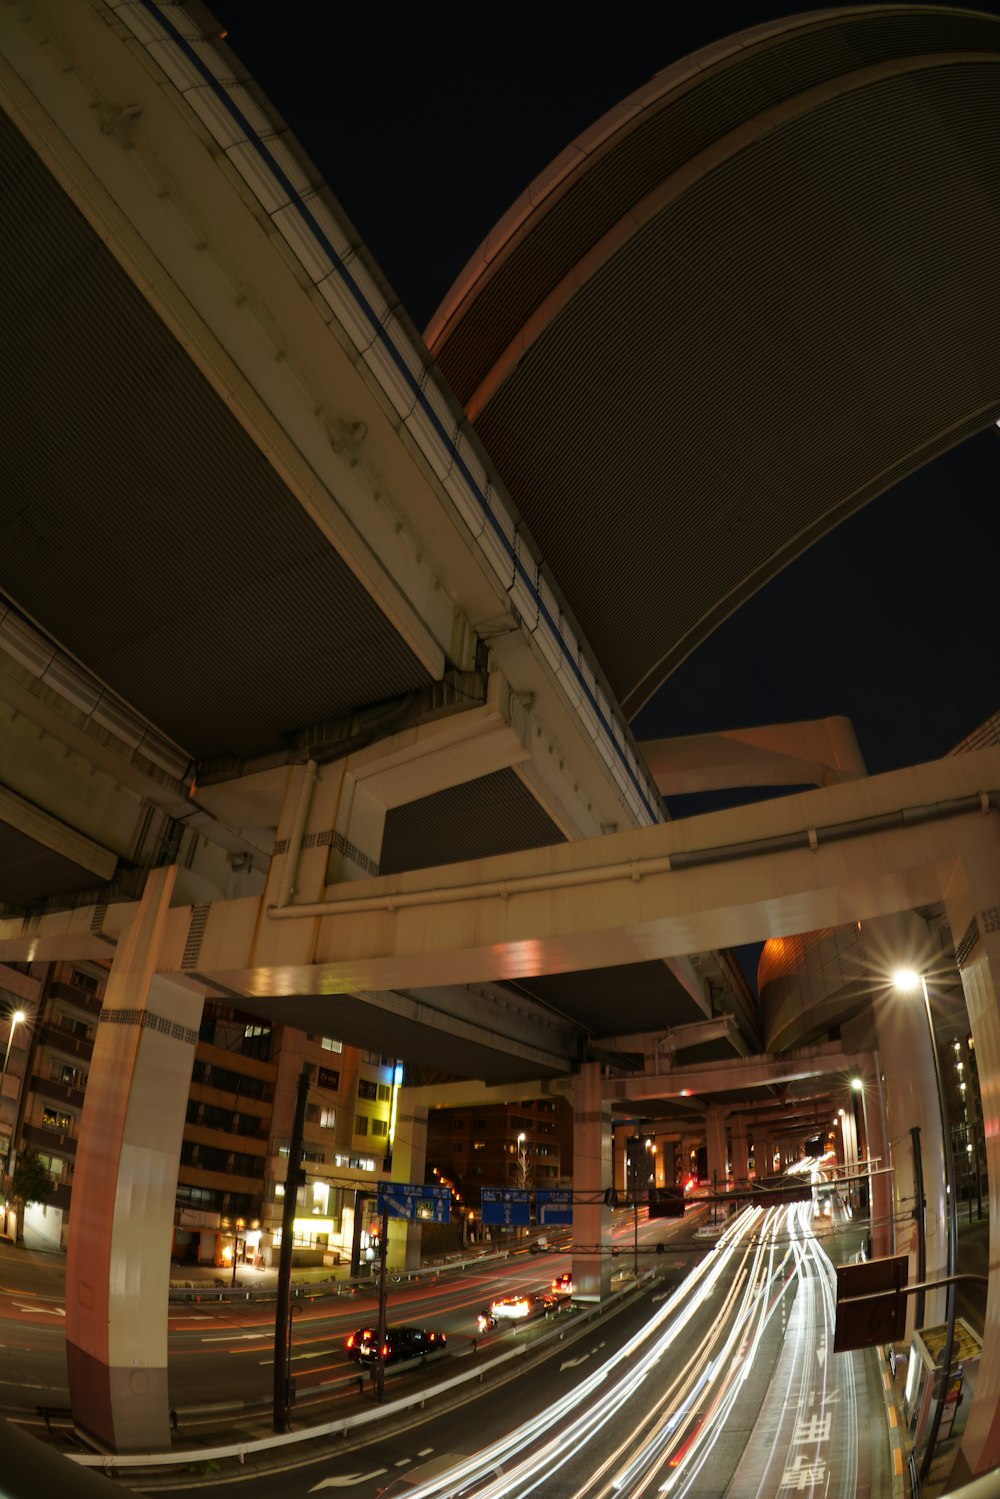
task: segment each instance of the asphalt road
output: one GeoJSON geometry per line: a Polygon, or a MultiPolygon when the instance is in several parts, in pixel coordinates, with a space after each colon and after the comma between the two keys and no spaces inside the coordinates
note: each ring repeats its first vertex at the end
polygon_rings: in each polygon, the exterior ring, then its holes
{"type": "MultiPolygon", "coordinates": [[[[660,1492],[706,1499],[774,1499],[789,1492],[880,1499],[891,1492],[881,1389],[865,1383],[866,1355],[832,1356],[831,1267],[805,1221],[777,1215],[736,1238],[723,1255],[692,1254],[684,1277],[674,1268],[616,1313],[586,1327],[567,1319],[563,1339],[523,1358],[503,1384],[490,1383],[480,1396],[416,1421],[380,1431],[372,1441],[318,1448],[306,1465],[247,1476],[239,1492],[257,1499],[346,1491],[360,1499],[374,1499],[384,1486],[447,1454],[470,1459],[470,1492],[488,1499],[501,1493],[519,1499],[536,1492],[548,1499],[647,1499],[660,1492]]],[[[222,1497],[230,1485],[214,1486],[206,1474],[200,1493],[222,1497]]]]}

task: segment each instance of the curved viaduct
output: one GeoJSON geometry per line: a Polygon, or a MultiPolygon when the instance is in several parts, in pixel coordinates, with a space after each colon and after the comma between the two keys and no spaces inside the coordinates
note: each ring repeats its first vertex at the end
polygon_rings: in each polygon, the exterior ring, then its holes
{"type": "Polygon", "coordinates": [[[429,347],[468,412],[629,717],[723,619],[824,533],[906,475],[1000,416],[1000,285],[997,280],[1000,62],[1000,21],[959,7],[875,5],[811,12],[744,31],[665,68],[581,135],[532,183],[484,240],[425,331],[429,347]]]}

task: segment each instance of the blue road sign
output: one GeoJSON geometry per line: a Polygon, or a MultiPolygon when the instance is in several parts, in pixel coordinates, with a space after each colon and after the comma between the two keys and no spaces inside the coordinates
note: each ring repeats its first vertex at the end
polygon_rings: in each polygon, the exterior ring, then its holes
{"type": "Polygon", "coordinates": [[[377,1186],[376,1201],[377,1212],[392,1219],[410,1221],[431,1221],[441,1223],[450,1222],[450,1189],[446,1187],[386,1182],[379,1182],[377,1186]]]}
{"type": "Polygon", "coordinates": [[[500,1188],[483,1188],[481,1192],[482,1219],[485,1226],[528,1226],[530,1222],[530,1194],[527,1190],[500,1188]]]}
{"type": "Polygon", "coordinates": [[[539,1227],[546,1226],[571,1225],[573,1220],[572,1201],[572,1191],[569,1189],[537,1190],[536,1199],[537,1222],[539,1227]]]}

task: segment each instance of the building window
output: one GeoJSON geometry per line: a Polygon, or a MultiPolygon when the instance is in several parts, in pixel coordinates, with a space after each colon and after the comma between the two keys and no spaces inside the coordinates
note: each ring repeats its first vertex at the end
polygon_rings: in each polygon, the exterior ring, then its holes
{"type": "Polygon", "coordinates": [[[322,1108],[320,1115],[320,1123],[323,1128],[334,1128],[336,1123],[336,1109],[322,1108]]]}
{"type": "Polygon", "coordinates": [[[49,1107],[44,1107],[42,1113],[42,1128],[61,1134],[70,1135],[73,1121],[70,1115],[49,1107]]]}
{"type": "Polygon", "coordinates": [[[486,1147],[486,1141],[474,1141],[472,1146],[473,1152],[478,1152],[485,1151],[486,1147]]]}
{"type": "Polygon", "coordinates": [[[464,1153],[464,1143],[460,1141],[454,1141],[452,1147],[453,1153],[464,1153]]]}
{"type": "Polygon", "coordinates": [[[358,1136],[366,1136],[368,1133],[368,1116],[364,1115],[356,1115],[354,1125],[354,1133],[358,1136]]]}
{"type": "Polygon", "coordinates": [[[384,1120],[371,1119],[371,1134],[376,1137],[387,1137],[388,1133],[388,1122],[384,1120]]]}
{"type": "Polygon", "coordinates": [[[341,1053],[344,1045],[341,1041],[326,1037],[321,1038],[321,1045],[322,1049],[337,1053],[341,1053]]]}
{"type": "Polygon", "coordinates": [[[391,1088],[389,1085],[379,1084],[377,1087],[377,1093],[378,1101],[387,1102],[391,1101],[391,1088]]]}
{"type": "Polygon", "coordinates": [[[99,980],[92,976],[74,969],[71,973],[71,981],[74,986],[92,995],[97,994],[99,987],[99,980]]]}
{"type": "Polygon", "coordinates": [[[357,1095],[359,1099],[363,1099],[369,1101],[376,1101],[378,1098],[378,1088],[375,1082],[364,1079],[358,1079],[357,1095]]]}
{"type": "Polygon", "coordinates": [[[464,1120],[460,1118],[454,1118],[451,1126],[456,1130],[464,1128],[464,1120]]]}
{"type": "Polygon", "coordinates": [[[320,1067],[318,1070],[318,1086],[329,1091],[339,1091],[340,1083],[339,1071],[320,1067]]]}

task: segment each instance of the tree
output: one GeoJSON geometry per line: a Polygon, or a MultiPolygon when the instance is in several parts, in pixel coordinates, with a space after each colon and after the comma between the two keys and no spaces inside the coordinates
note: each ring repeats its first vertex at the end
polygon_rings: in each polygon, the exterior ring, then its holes
{"type": "Polygon", "coordinates": [[[40,1201],[52,1190],[53,1183],[50,1175],[37,1152],[26,1149],[18,1158],[11,1180],[11,1198],[23,1208],[40,1201]]]}

